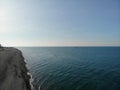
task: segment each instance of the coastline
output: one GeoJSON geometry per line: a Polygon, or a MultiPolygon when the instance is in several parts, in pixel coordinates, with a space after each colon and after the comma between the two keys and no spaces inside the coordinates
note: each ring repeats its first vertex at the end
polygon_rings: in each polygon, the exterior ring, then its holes
{"type": "Polygon", "coordinates": [[[35,90],[31,87],[30,78],[31,78],[29,74],[27,73],[29,73],[27,67],[26,68],[26,63],[23,56],[21,51],[15,48],[11,47],[4,47],[4,48],[0,50],[0,90],[35,90]]]}

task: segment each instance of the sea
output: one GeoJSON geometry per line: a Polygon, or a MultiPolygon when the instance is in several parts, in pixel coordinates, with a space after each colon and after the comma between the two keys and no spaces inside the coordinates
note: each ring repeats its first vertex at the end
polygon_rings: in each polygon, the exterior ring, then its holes
{"type": "Polygon", "coordinates": [[[37,90],[120,90],[120,47],[18,47],[22,52],[28,67],[30,73],[31,73],[33,80],[33,85],[39,89],[37,90]]]}

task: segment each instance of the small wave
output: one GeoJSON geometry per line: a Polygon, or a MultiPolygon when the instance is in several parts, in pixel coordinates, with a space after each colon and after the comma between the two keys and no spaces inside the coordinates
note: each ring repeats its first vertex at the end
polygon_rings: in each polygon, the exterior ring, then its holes
{"type": "Polygon", "coordinates": [[[40,87],[39,85],[38,90],[40,90],[41,86],[40,87]]]}
{"type": "MultiPolygon", "coordinates": [[[[28,74],[30,76],[29,83],[30,81],[31,90],[35,90],[35,89],[32,83],[34,80],[32,77],[33,76],[29,73],[31,72],[27,72],[27,76],[28,74]]],[[[28,68],[30,67],[26,64],[26,67],[28,68]]],[[[26,60],[24,61],[26,62],[26,60]]]]}
{"type": "Polygon", "coordinates": [[[27,75],[31,76],[30,77],[30,81],[28,82],[30,82],[31,90],[34,90],[34,85],[33,87],[32,82],[35,80],[31,77],[33,76],[28,72],[27,71],[27,75]]]}

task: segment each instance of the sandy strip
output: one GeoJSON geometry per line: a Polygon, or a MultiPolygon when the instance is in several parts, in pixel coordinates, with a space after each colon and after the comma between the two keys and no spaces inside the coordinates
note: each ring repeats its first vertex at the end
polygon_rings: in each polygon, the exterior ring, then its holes
{"type": "Polygon", "coordinates": [[[29,74],[28,76],[27,73],[28,71],[25,65],[24,59],[22,55],[21,51],[20,51],[17,49],[9,47],[9,48],[0,49],[0,90],[31,90],[30,81],[29,83],[30,78],[29,74]]]}

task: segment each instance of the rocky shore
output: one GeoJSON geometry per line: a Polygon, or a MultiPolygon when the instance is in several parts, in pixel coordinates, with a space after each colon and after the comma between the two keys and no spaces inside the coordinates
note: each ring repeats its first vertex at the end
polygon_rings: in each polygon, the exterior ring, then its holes
{"type": "Polygon", "coordinates": [[[26,64],[24,60],[24,56],[23,58],[21,51],[15,48],[9,47],[10,48],[4,47],[6,48],[0,48],[0,90],[32,90],[31,87],[30,83],[29,80],[30,82],[30,77],[27,73],[28,71],[25,64],[26,64]]]}

